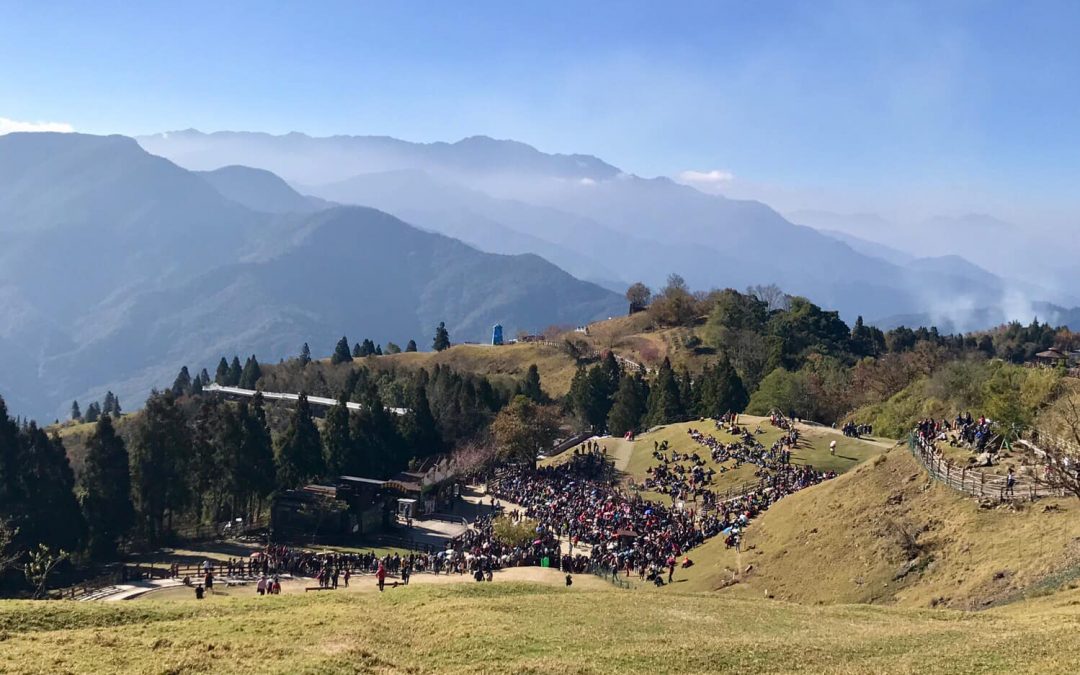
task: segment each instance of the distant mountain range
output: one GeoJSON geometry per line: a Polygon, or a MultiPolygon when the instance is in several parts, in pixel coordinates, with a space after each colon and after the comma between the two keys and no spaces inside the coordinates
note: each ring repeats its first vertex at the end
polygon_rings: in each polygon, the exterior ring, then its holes
{"type": "Polygon", "coordinates": [[[535,255],[495,256],[447,237],[423,231],[375,209],[340,206],[299,194],[277,176],[264,170],[233,166],[204,173],[189,171],[145,151],[130,138],[59,134],[12,134],[0,137],[0,233],[6,245],[0,249],[0,390],[16,413],[47,417],[63,415],[73,399],[97,399],[109,388],[136,406],[153,386],[168,385],[180,366],[213,367],[221,355],[254,353],[266,362],[293,355],[308,341],[316,353],[328,353],[343,332],[354,340],[428,344],[437,322],[445,321],[455,341],[486,339],[494,322],[502,323],[508,333],[605,318],[625,310],[620,295],[574,277],[535,255]]]}
{"type": "Polygon", "coordinates": [[[384,137],[330,137],[184,131],[133,139],[66,134],[11,134],[0,138],[0,351],[0,390],[16,412],[43,417],[62,414],[72,399],[99,398],[107,388],[138,404],[152,386],[167,385],[180,366],[211,367],[222,354],[255,354],[266,362],[293,355],[305,340],[317,352],[327,352],[338,337],[427,344],[436,322],[445,320],[455,340],[484,340],[496,321],[512,333],[606,317],[623,311],[622,289],[639,279],[659,289],[670,272],[680,272],[696,290],[773,283],[831,309],[879,323],[936,323],[953,331],[983,328],[1009,318],[1072,322],[1071,296],[999,276],[943,247],[918,256],[879,238],[864,238],[845,225],[837,234],[794,223],[762,203],[713,196],[663,178],[636,177],[593,156],[546,154],[522,143],[475,137],[454,143],[417,144],[384,137]]]}
{"type": "MultiPolygon", "coordinates": [[[[138,138],[143,147],[191,169],[207,170],[237,164],[271,170],[305,193],[340,203],[374,206],[426,229],[459,238],[487,252],[540,254],[578,277],[618,290],[637,280],[660,287],[669,273],[677,270],[694,288],[736,287],[769,282],[840,312],[848,320],[923,313],[930,307],[999,308],[1007,314],[1039,300],[1068,306],[1079,302],[1073,294],[1035,283],[1029,267],[1007,265],[1022,281],[995,274],[1016,228],[986,216],[920,223],[918,246],[905,247],[905,230],[871,214],[850,216],[802,212],[793,223],[764,204],[707,194],[665,178],[643,179],[588,155],[550,155],[518,142],[475,137],[454,143],[420,144],[382,137],[348,136],[317,138],[295,133],[282,136],[233,132],[204,133],[189,129],[138,138]]],[[[966,329],[985,327],[959,318],[956,323],[966,329]]]]}

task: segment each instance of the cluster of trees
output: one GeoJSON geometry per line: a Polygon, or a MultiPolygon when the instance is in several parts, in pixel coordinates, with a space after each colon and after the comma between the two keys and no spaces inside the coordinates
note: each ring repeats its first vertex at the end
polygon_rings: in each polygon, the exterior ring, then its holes
{"type": "MultiPolygon", "coordinates": [[[[238,358],[235,354],[231,361],[227,361],[225,357],[221,358],[215,371],[214,382],[221,386],[229,386],[250,389],[254,389],[262,374],[262,369],[254,355],[249,356],[242,367],[238,358]]],[[[209,377],[204,368],[198,378],[200,387],[209,384],[209,377]]],[[[188,374],[187,380],[192,380],[188,374]]],[[[184,391],[180,393],[191,393],[184,391]]]]}
{"type": "Polygon", "coordinates": [[[95,422],[103,415],[118,417],[121,415],[121,409],[118,397],[109,390],[101,403],[95,401],[90,403],[87,407],[85,412],[81,411],[78,401],[73,401],[71,411],[71,420],[77,422],[85,422],[90,423],[95,422]]]}
{"type": "Polygon", "coordinates": [[[700,416],[718,417],[728,412],[741,411],[747,403],[748,397],[744,384],[728,359],[722,356],[704,367],[701,372],[693,375],[685,370],[677,374],[668,359],[664,359],[654,377],[649,381],[643,369],[630,371],[623,368],[609,351],[598,363],[589,368],[579,367],[564,402],[564,410],[585,427],[618,435],[637,429],[680,421],[700,416]]]}
{"type": "MultiPolygon", "coordinates": [[[[835,312],[826,311],[804,298],[786,295],[775,285],[751,287],[744,294],[732,289],[693,293],[679,275],[671,275],[666,286],[656,294],[642,284],[635,284],[626,292],[632,311],[646,311],[657,326],[699,326],[705,348],[724,357],[734,369],[746,392],[752,393],[747,411],[761,415],[775,409],[824,422],[837,421],[857,408],[886,400],[921,377],[927,377],[945,362],[969,359],[1000,359],[1017,364],[1030,361],[1035,354],[1052,346],[1067,350],[1078,347],[1080,337],[1070,331],[1034,321],[1026,326],[1015,322],[991,331],[965,335],[941,334],[935,327],[913,329],[901,326],[887,331],[866,324],[860,316],[850,328],[835,312]]],[[[589,423],[595,423],[596,414],[586,414],[589,423]]]]}

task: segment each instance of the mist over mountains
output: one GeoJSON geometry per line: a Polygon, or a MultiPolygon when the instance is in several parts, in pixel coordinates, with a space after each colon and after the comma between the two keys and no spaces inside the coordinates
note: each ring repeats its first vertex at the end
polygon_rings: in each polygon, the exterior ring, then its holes
{"type": "Polygon", "coordinates": [[[992,315],[1029,321],[1039,301],[1066,307],[1079,303],[1069,287],[1037,282],[1013,252],[1003,265],[1002,247],[1018,235],[1014,227],[986,216],[926,220],[911,231],[872,214],[850,216],[802,211],[793,222],[762,203],[707,194],[663,177],[649,179],[632,175],[593,156],[550,155],[518,142],[475,137],[452,143],[417,144],[383,137],[347,136],[316,138],[296,133],[285,135],[187,130],[138,138],[143,147],[193,169],[211,169],[236,163],[273,171],[307,194],[337,202],[375,206],[424,228],[461,239],[483,250],[507,253],[536,252],[577,276],[617,290],[638,279],[658,287],[669,272],[679,271],[694,288],[735,287],[771,282],[840,312],[849,322],[859,314],[872,321],[903,314],[932,316],[963,329],[984,328],[983,318],[992,315]]]}
{"type": "Polygon", "coordinates": [[[853,319],[859,315],[883,325],[930,323],[952,331],[983,328],[1013,317],[1063,323],[1073,317],[1071,296],[1005,278],[956,254],[917,255],[845,232],[826,232],[791,222],[763,203],[713,196],[665,178],[639,178],[592,156],[546,154],[523,143],[475,137],[454,143],[417,144],[384,137],[330,137],[185,131],[139,138],[43,133],[0,136],[0,387],[14,412],[42,417],[61,416],[73,399],[97,399],[108,389],[137,404],[152,387],[167,384],[180,366],[211,367],[221,355],[254,353],[265,362],[293,355],[304,341],[323,354],[341,336],[427,345],[435,323],[445,320],[455,341],[486,340],[492,324],[501,322],[508,333],[600,319],[624,312],[624,287],[640,280],[658,289],[671,271],[680,273],[696,290],[773,283],[853,319]]]}
{"type": "Polygon", "coordinates": [[[428,344],[437,322],[445,321],[455,341],[485,339],[493,323],[501,322],[509,333],[604,318],[624,311],[624,300],[615,293],[575,278],[535,255],[504,256],[481,252],[453,239],[415,228],[390,215],[368,208],[336,206],[300,195],[271,173],[239,167],[197,174],[144,151],[131,138],[66,134],[11,134],[0,139],[0,285],[0,387],[14,412],[42,417],[61,416],[73,399],[99,398],[108,388],[136,406],[152,387],[167,385],[181,365],[210,368],[222,354],[255,354],[266,362],[293,355],[308,341],[316,354],[328,352],[343,332],[355,340],[428,344]]]}

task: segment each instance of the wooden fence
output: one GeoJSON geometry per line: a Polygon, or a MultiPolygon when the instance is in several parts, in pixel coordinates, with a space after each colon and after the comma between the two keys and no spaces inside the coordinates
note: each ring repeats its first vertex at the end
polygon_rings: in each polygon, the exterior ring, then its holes
{"type": "Polygon", "coordinates": [[[943,455],[932,443],[913,432],[909,437],[908,445],[913,455],[934,480],[941,482],[949,487],[974,497],[1006,500],[1027,498],[1033,500],[1039,497],[1063,496],[1064,492],[1040,484],[1029,475],[1014,474],[1014,484],[1010,490],[1005,476],[984,472],[964,465],[960,465],[943,455]]]}

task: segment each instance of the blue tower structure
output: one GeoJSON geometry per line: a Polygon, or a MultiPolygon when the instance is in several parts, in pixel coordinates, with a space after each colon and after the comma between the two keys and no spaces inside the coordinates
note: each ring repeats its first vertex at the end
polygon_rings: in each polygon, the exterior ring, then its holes
{"type": "Polygon", "coordinates": [[[504,345],[503,336],[503,328],[501,324],[497,324],[493,326],[492,334],[492,338],[491,345],[504,345]]]}

